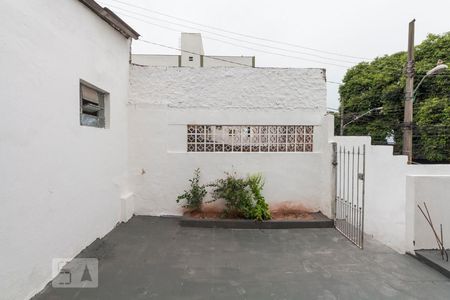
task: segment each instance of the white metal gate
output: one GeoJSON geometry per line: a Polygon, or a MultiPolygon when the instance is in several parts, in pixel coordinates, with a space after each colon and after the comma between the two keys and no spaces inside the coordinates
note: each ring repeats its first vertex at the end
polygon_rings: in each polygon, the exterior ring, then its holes
{"type": "Polygon", "coordinates": [[[335,216],[335,228],[357,246],[362,249],[364,240],[364,200],[365,178],[365,160],[366,152],[365,145],[353,147],[347,147],[338,145],[334,147],[334,160],[336,179],[335,216]]]}

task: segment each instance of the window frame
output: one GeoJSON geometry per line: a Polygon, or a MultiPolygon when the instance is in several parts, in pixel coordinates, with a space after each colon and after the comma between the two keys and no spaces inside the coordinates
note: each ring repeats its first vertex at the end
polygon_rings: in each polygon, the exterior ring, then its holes
{"type": "Polygon", "coordinates": [[[79,85],[79,110],[80,126],[86,127],[101,128],[105,129],[109,128],[109,93],[84,80],[80,80],[79,85]],[[83,92],[84,89],[93,91],[97,92],[98,103],[94,103],[97,101],[91,99],[87,99],[83,92]],[[91,120],[96,119],[97,123],[96,124],[92,123],[90,124],[86,121],[92,116],[91,120]]]}

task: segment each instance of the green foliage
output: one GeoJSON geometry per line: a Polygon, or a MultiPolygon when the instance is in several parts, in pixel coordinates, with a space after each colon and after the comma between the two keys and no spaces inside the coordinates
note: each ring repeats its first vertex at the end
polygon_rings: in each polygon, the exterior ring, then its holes
{"type": "Polygon", "coordinates": [[[418,142],[418,146],[424,159],[431,161],[450,161],[450,99],[446,98],[428,98],[420,104],[416,116],[417,131],[420,133],[420,139],[418,142]]]}
{"type": "MultiPolygon", "coordinates": [[[[402,145],[402,132],[405,80],[404,70],[406,63],[406,52],[401,52],[376,58],[369,63],[363,62],[348,70],[343,80],[343,84],[339,90],[344,107],[344,123],[371,109],[382,106],[384,111],[372,113],[347,126],[345,130],[345,135],[370,135],[374,144],[386,144],[386,137],[393,134],[396,142],[395,151],[400,152],[402,145]]],[[[416,86],[430,68],[434,67],[439,59],[450,64],[450,32],[442,35],[431,34],[419,45],[415,47],[416,71],[416,86]]],[[[415,114],[414,118],[419,128],[423,123],[418,121],[422,104],[438,98],[448,104],[450,93],[450,72],[448,71],[442,75],[426,78],[417,92],[414,107],[415,114]]],[[[449,160],[450,156],[442,151],[445,144],[444,140],[448,138],[448,130],[447,137],[432,146],[424,146],[430,143],[429,136],[422,135],[423,129],[413,133],[416,137],[414,144],[414,157],[427,159],[435,161],[449,160]]],[[[446,123],[445,118],[427,124],[428,129],[443,127],[446,123]]],[[[339,130],[338,121],[335,129],[339,130]]]]}
{"type": "Polygon", "coordinates": [[[226,173],[226,177],[218,180],[209,185],[213,187],[213,199],[217,200],[221,199],[225,200],[225,209],[224,214],[229,217],[239,217],[248,219],[263,220],[270,219],[270,214],[268,206],[261,192],[264,184],[262,176],[258,174],[250,176],[246,178],[237,178],[235,174],[226,173]]]}
{"type": "Polygon", "coordinates": [[[247,181],[253,196],[255,204],[253,208],[252,219],[260,220],[266,220],[271,219],[271,217],[268,204],[265,202],[265,198],[262,195],[262,191],[264,184],[264,180],[261,174],[250,175],[247,179],[247,181]]]}
{"type": "Polygon", "coordinates": [[[178,203],[182,200],[186,200],[186,204],[182,206],[192,210],[198,210],[202,207],[203,200],[207,193],[206,186],[199,184],[200,178],[200,169],[197,168],[194,172],[194,177],[189,180],[190,184],[190,190],[185,190],[183,194],[178,196],[176,202],[178,203]]]}

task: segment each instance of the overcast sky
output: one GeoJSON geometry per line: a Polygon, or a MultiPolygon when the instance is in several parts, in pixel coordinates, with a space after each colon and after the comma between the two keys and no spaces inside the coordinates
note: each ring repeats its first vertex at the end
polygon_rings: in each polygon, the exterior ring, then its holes
{"type": "MultiPolygon", "coordinates": [[[[407,45],[407,28],[410,20],[416,18],[416,44],[420,43],[430,33],[441,33],[450,31],[450,0],[367,0],[279,1],[260,0],[256,1],[206,0],[103,0],[99,1],[100,5],[109,7],[141,34],[142,38],[158,43],[179,48],[179,32],[202,32],[205,55],[245,55],[256,56],[256,67],[314,67],[327,68],[327,81],[340,82],[346,71],[346,67],[362,60],[354,57],[370,58],[405,50],[407,45]],[[193,24],[155,13],[161,13],[233,32],[297,45],[305,48],[297,47],[250,38],[193,24]],[[298,57],[294,58],[267,53],[263,51],[298,57]],[[124,3],[149,9],[155,12],[129,6],[124,3]],[[229,42],[237,45],[207,39],[207,37],[229,42]],[[266,45],[270,47],[246,43],[246,41],[266,45]],[[170,24],[161,20],[177,23],[181,25],[170,24]],[[346,56],[333,55],[326,52],[341,54],[346,56]],[[305,49],[307,48],[321,50],[322,52],[305,49]],[[167,27],[172,29],[161,28],[155,25],[167,27]],[[235,46],[240,45],[251,49],[235,46]],[[227,37],[242,40],[237,41],[227,37]]],[[[177,50],[172,50],[136,41],[133,44],[133,53],[178,54],[177,50]]],[[[338,108],[338,84],[328,83],[328,107],[338,108]]]]}

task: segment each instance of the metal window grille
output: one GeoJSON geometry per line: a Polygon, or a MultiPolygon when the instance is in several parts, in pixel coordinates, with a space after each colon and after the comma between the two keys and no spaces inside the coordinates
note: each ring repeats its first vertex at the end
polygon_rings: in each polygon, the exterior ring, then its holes
{"type": "Polygon", "coordinates": [[[314,126],[296,125],[232,125],[187,125],[187,151],[190,152],[313,152],[313,140],[314,126]]]}

